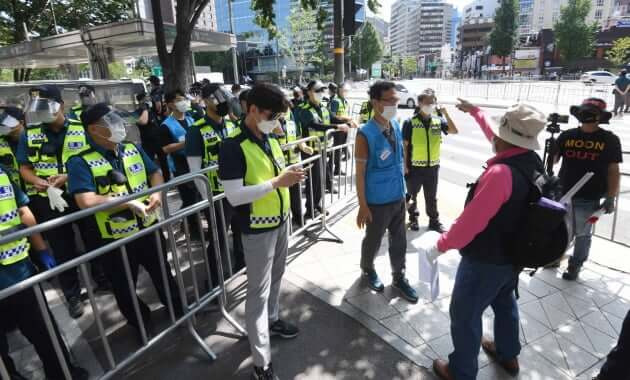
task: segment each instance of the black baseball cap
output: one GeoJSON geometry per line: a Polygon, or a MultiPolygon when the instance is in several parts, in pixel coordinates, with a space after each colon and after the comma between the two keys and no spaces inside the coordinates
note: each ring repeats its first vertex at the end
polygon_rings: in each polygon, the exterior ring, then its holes
{"type": "Polygon", "coordinates": [[[48,99],[53,100],[61,104],[64,104],[61,93],[58,87],[54,85],[46,84],[47,85],[42,85],[31,88],[29,92],[33,95],[48,99]]]}
{"type": "Polygon", "coordinates": [[[323,88],[325,88],[325,85],[319,80],[311,80],[306,87],[307,91],[314,90],[312,91],[317,91],[323,88]]]}
{"type": "Polygon", "coordinates": [[[88,96],[95,93],[95,89],[93,86],[86,84],[82,84],[78,86],[79,94],[81,96],[88,96]]]}
{"type": "Polygon", "coordinates": [[[12,106],[8,106],[3,109],[0,109],[1,113],[3,112],[19,121],[24,121],[25,119],[25,115],[23,111],[20,108],[12,106]]]}
{"type": "Polygon", "coordinates": [[[214,94],[219,88],[220,90],[220,85],[215,83],[209,83],[211,84],[204,85],[201,92],[202,98],[206,98],[210,97],[210,95],[214,94]]]}
{"type": "Polygon", "coordinates": [[[105,115],[111,111],[111,109],[107,103],[96,103],[88,108],[86,111],[82,112],[80,116],[82,124],[86,127],[102,118],[105,115]]]}

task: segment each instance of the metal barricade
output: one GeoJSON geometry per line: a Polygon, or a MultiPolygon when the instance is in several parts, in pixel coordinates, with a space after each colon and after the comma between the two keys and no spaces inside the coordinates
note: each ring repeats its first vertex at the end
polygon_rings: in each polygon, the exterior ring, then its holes
{"type": "MultiPolygon", "coordinates": [[[[222,269],[222,263],[217,236],[214,203],[222,199],[223,195],[214,197],[204,172],[216,170],[216,166],[200,172],[177,177],[168,182],[133,195],[117,198],[109,202],[62,217],[0,237],[0,245],[88,217],[92,217],[96,213],[157,192],[162,192],[164,219],[131,235],[111,242],[54,268],[38,274],[0,291],[0,301],[31,288],[35,293],[39,309],[66,379],[71,380],[70,368],[63,353],[62,344],[57,337],[46,299],[41,289],[41,283],[52,279],[66,270],[77,269],[86,287],[100,341],[103,347],[109,368],[105,372],[100,379],[111,379],[122,369],[137,359],[170,333],[185,324],[190,333],[211,360],[217,357],[199,335],[194,326],[195,314],[217,299],[223,317],[244,337],[247,333],[231,316],[226,310],[225,281],[222,270],[218,270],[218,286],[202,291],[196,274],[191,251],[190,236],[186,218],[190,215],[196,215],[200,222],[200,212],[208,210],[210,217],[209,228],[213,230],[213,243],[215,250],[215,266],[222,269]],[[119,249],[122,258],[124,270],[140,332],[142,346],[120,361],[116,361],[103,323],[101,308],[95,297],[94,289],[88,275],[87,265],[100,257],[119,249]],[[127,252],[126,246],[133,241],[149,235],[155,235],[158,252],[142,252],[142,254],[157,254],[166,295],[170,323],[166,328],[151,338],[148,334],[142,318],[130,267],[129,254],[139,254],[139,252],[127,252]],[[204,181],[207,197],[214,202],[202,201],[171,214],[166,197],[167,189],[195,180],[204,181]],[[188,303],[186,290],[179,251],[176,245],[173,224],[183,219],[186,238],[186,259],[189,263],[191,272],[194,302],[188,303]],[[171,270],[161,243],[160,233],[163,228],[167,231],[175,270],[175,278],[182,305],[183,314],[176,318],[172,295],[169,290],[167,271],[171,270]]],[[[202,236],[203,260],[208,283],[211,283],[209,264],[212,259],[206,256],[205,242],[202,236]]],[[[9,379],[8,371],[4,363],[0,358],[0,376],[9,379]]]]}

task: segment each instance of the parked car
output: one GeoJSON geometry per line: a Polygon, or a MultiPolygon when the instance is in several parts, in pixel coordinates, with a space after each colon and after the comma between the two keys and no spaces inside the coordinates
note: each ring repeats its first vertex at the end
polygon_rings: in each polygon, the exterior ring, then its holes
{"type": "Polygon", "coordinates": [[[405,106],[409,108],[415,108],[416,104],[417,95],[413,92],[408,90],[404,85],[396,83],[395,86],[397,92],[400,98],[400,105],[405,106]]]}
{"type": "Polygon", "coordinates": [[[617,76],[607,71],[590,71],[585,73],[580,77],[580,81],[586,84],[603,84],[607,85],[614,84],[615,80],[616,80],[617,76]]]}

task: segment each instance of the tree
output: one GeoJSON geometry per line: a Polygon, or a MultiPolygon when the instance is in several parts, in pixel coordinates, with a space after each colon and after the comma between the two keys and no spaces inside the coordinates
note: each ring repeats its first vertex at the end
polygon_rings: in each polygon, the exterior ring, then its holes
{"type": "Polygon", "coordinates": [[[618,66],[627,65],[630,61],[630,37],[623,37],[615,40],[611,49],[607,53],[606,58],[614,64],[618,66]]]}
{"type": "Polygon", "coordinates": [[[593,47],[595,39],[595,33],[597,29],[597,24],[587,25],[586,18],[591,8],[591,0],[569,0],[567,5],[561,8],[561,14],[559,19],[554,26],[555,44],[560,53],[561,57],[569,64],[580,58],[591,56],[593,52],[593,47]]]}
{"type": "Polygon", "coordinates": [[[502,0],[501,5],[496,11],[494,19],[494,26],[490,34],[489,39],[492,54],[502,57],[502,61],[503,71],[505,71],[505,61],[506,57],[510,56],[516,43],[518,24],[518,9],[519,5],[517,0],[502,0]]]}
{"type": "Polygon", "coordinates": [[[367,22],[359,34],[352,40],[351,57],[352,64],[356,67],[363,68],[370,68],[372,64],[380,60],[383,56],[383,43],[380,37],[371,23],[367,22]]]}
{"type": "Polygon", "coordinates": [[[171,51],[167,49],[166,29],[163,19],[160,0],[151,0],[152,11],[154,20],[155,40],[159,59],[163,72],[165,91],[171,91],[177,89],[187,89],[191,79],[191,69],[190,64],[191,52],[190,47],[193,29],[202,13],[209,3],[209,0],[177,0],[175,8],[175,34],[171,51]]]}
{"type": "Polygon", "coordinates": [[[316,53],[321,50],[322,36],[316,25],[317,11],[309,9],[301,10],[296,7],[292,9],[288,18],[288,31],[278,35],[279,42],[295,63],[298,74],[298,83],[302,83],[304,70],[307,64],[312,63],[324,63],[325,58],[316,53]]]}
{"type": "Polygon", "coordinates": [[[403,75],[405,76],[409,74],[415,74],[417,71],[417,62],[415,57],[406,57],[402,58],[402,67],[403,75]]]}

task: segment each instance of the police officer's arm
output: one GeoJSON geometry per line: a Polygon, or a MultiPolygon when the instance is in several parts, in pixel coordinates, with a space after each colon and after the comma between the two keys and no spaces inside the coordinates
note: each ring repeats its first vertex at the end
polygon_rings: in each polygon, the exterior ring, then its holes
{"type": "Polygon", "coordinates": [[[142,109],[138,119],[136,123],[140,126],[146,126],[149,122],[149,114],[148,110],[144,109],[142,109]]]}
{"type": "Polygon", "coordinates": [[[617,196],[619,192],[620,186],[620,169],[618,163],[610,163],[608,167],[607,176],[607,197],[611,197],[613,198],[617,196]]]}
{"type": "Polygon", "coordinates": [[[25,182],[31,184],[39,191],[44,191],[48,187],[49,183],[45,180],[41,178],[36,175],[33,167],[28,160],[27,155],[27,151],[26,132],[24,131],[20,136],[17,149],[16,156],[17,160],[20,165],[19,169],[21,177],[23,178],[25,182]]]}
{"type": "Polygon", "coordinates": [[[404,162],[405,174],[408,174],[409,170],[408,160],[409,158],[409,151],[411,146],[410,142],[411,138],[411,133],[412,129],[410,118],[404,122],[402,130],[403,138],[403,156],[404,162]]]}
{"type": "Polygon", "coordinates": [[[455,124],[448,113],[445,107],[441,107],[440,111],[446,120],[448,126],[447,133],[450,134],[456,134],[458,133],[458,129],[457,129],[455,124]]]}
{"type": "MultiPolygon", "coordinates": [[[[37,224],[36,220],[29,207],[27,206],[23,206],[18,209],[20,218],[22,223],[28,227],[33,226],[37,224]]],[[[49,249],[40,233],[36,233],[30,235],[29,239],[32,247],[37,251],[43,251],[49,249]]]]}
{"type": "Polygon", "coordinates": [[[360,228],[371,222],[372,218],[367,202],[365,194],[365,178],[366,168],[369,152],[367,141],[365,137],[359,132],[356,137],[355,146],[356,168],[356,182],[357,196],[359,203],[359,211],[357,217],[357,226],[360,228]]]}
{"type": "Polygon", "coordinates": [[[178,151],[185,148],[185,142],[176,142],[178,143],[174,143],[168,144],[162,147],[163,152],[167,154],[170,154],[178,151]]]}

